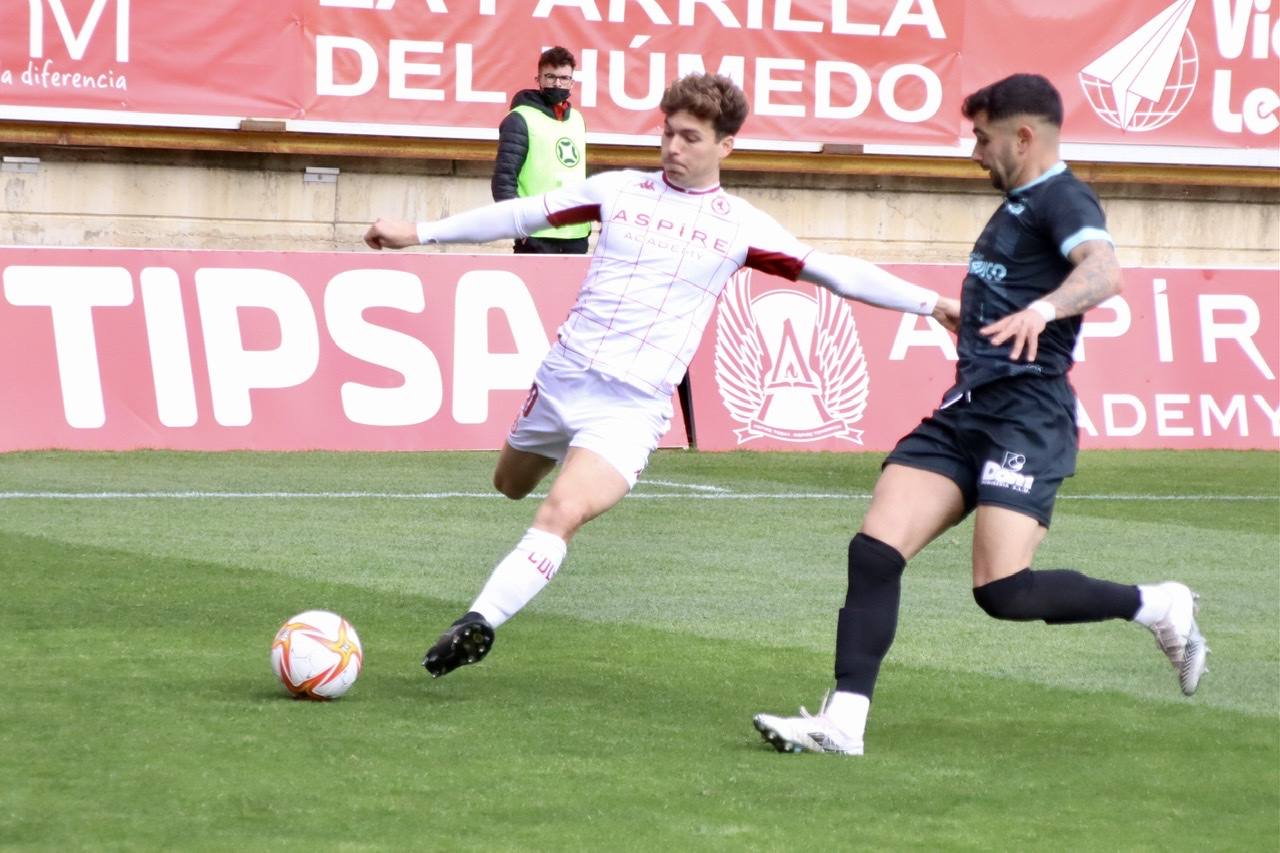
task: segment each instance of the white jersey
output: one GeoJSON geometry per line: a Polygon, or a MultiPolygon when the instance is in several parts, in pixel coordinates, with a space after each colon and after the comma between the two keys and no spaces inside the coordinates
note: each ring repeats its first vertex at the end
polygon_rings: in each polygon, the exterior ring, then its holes
{"type": "Polygon", "coordinates": [[[693,192],[668,183],[663,172],[624,171],[602,172],[579,184],[554,190],[542,196],[514,199],[435,222],[418,223],[420,242],[481,242],[505,237],[524,236],[542,227],[594,221],[602,223],[596,247],[576,301],[557,333],[558,346],[575,361],[597,372],[659,395],[670,395],[687,370],[720,293],[734,272],[747,266],[791,280],[802,279],[825,286],[842,296],[900,310],[928,315],[933,309],[938,294],[904,281],[864,261],[816,252],[795,238],[772,217],[717,186],[693,192]]]}
{"type": "Polygon", "coordinates": [[[595,219],[602,223],[592,260],[575,304],[558,332],[558,343],[596,371],[668,396],[684,375],[700,341],[716,301],[731,276],[745,265],[795,280],[811,250],[789,234],[772,217],[718,187],[690,192],[666,182],[663,172],[616,171],[599,174],[580,184],[553,191],[544,196],[545,212],[552,225],[595,219]]]}

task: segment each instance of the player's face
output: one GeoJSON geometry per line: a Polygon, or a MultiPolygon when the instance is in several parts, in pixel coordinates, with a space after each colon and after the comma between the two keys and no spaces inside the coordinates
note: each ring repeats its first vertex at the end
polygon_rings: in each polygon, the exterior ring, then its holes
{"type": "Polygon", "coordinates": [[[684,110],[665,117],[661,147],[662,165],[668,180],[674,185],[688,189],[701,189],[718,184],[720,161],[732,151],[734,138],[730,135],[717,140],[712,122],[695,117],[684,110]]]}
{"type": "Polygon", "coordinates": [[[989,120],[985,111],[976,113],[973,119],[974,133],[976,140],[972,158],[988,172],[994,187],[1005,192],[1018,186],[1017,179],[1022,170],[1025,147],[1019,133],[1019,117],[1010,117],[994,122],[989,120]]]}

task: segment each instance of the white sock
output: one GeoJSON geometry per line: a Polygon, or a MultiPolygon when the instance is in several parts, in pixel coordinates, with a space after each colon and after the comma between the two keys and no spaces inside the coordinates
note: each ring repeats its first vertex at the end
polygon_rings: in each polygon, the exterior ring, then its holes
{"type": "Polygon", "coordinates": [[[555,575],[566,555],[567,545],[561,538],[547,531],[530,528],[515,548],[495,568],[470,609],[480,613],[496,628],[513,616],[538,594],[555,575]]]}
{"type": "Polygon", "coordinates": [[[1138,585],[1141,604],[1132,620],[1147,627],[1167,616],[1173,604],[1172,594],[1163,583],[1159,585],[1138,585]]]}
{"type": "Polygon", "coordinates": [[[836,691],[831,695],[824,710],[825,716],[847,735],[859,741],[863,740],[869,709],[870,701],[868,697],[850,692],[836,691]]]}

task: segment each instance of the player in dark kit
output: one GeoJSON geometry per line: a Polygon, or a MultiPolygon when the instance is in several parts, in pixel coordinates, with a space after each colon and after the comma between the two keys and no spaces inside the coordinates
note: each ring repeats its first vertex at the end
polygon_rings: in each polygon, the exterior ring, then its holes
{"type": "Polygon", "coordinates": [[[1182,693],[1193,694],[1205,669],[1207,647],[1195,621],[1196,597],[1184,584],[1124,585],[1094,578],[1072,570],[1032,570],[1032,558],[1048,529],[1058,487],[1074,473],[1077,448],[1075,395],[1067,379],[1083,313],[1121,290],[1121,273],[1097,197],[1058,157],[1063,102],[1055,88],[1041,75],[1017,74],[972,93],[963,103],[963,115],[972,121],[976,140],[973,158],[989,172],[993,185],[1007,195],[976,241],[962,289],[956,382],[933,413],[899,442],[886,459],[861,528],[848,547],[848,593],[836,623],[835,688],[819,713],[788,717],[760,714],[753,719],[757,731],[779,751],[862,754],[867,714],[880,667],[895,636],[902,573],[907,562],[940,534],[976,510],[973,539],[973,596],[992,618],[1064,624],[1124,618],[1148,627],[1178,674],[1182,693]]]}

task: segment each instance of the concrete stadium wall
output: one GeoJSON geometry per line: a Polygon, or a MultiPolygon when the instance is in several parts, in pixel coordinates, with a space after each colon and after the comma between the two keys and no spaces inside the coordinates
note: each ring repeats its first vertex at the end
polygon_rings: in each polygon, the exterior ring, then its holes
{"type": "MultiPolygon", "coordinates": [[[[377,215],[435,218],[489,202],[489,162],[472,150],[466,159],[357,156],[19,144],[6,143],[0,134],[0,154],[40,158],[35,171],[0,170],[0,245],[151,247],[258,250],[358,250],[363,229],[377,215]],[[306,166],[337,166],[340,171],[335,183],[304,182],[306,166]]],[[[735,154],[726,162],[725,186],[766,210],[803,239],[820,248],[884,262],[963,262],[998,198],[977,166],[951,164],[946,176],[877,174],[819,174],[792,166],[770,172],[767,156],[735,154]],[[735,168],[735,157],[750,170],[735,168]]],[[[1102,198],[1123,264],[1134,265],[1280,267],[1280,176],[1262,172],[1233,185],[1179,183],[1176,169],[1144,183],[1114,166],[1099,176],[1087,163],[1079,169],[1102,198]]],[[[644,150],[621,158],[600,147],[588,156],[649,169],[657,159],[644,150]]],[[[479,247],[453,246],[448,251],[509,251],[506,242],[479,247]]]]}

